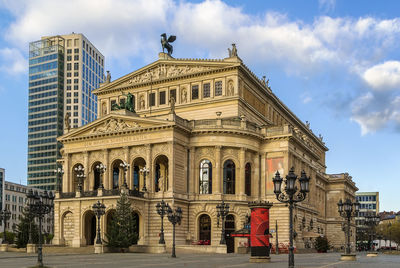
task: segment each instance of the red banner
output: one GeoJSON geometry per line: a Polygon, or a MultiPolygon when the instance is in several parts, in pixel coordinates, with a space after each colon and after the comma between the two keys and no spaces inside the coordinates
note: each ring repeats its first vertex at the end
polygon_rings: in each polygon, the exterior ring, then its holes
{"type": "Polygon", "coordinates": [[[251,242],[251,247],[269,247],[269,209],[257,207],[251,209],[251,236],[250,234],[251,242]]]}

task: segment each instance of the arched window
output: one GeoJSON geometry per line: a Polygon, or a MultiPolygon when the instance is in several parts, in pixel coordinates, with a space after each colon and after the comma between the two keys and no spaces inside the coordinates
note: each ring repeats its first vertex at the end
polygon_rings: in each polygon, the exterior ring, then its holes
{"type": "Polygon", "coordinates": [[[160,171],[160,165],[158,164],[156,164],[155,175],[155,192],[157,192],[161,189],[159,187],[160,171]]]}
{"type": "Polygon", "coordinates": [[[119,185],[119,169],[118,167],[114,167],[113,170],[113,189],[118,189],[119,185]]]}
{"type": "Polygon", "coordinates": [[[248,162],[245,166],[245,194],[249,196],[251,196],[251,164],[249,163],[248,162]]]}
{"type": "Polygon", "coordinates": [[[101,177],[100,171],[96,168],[94,168],[94,190],[97,190],[100,186],[100,179],[101,181],[100,175],[101,177]]]}
{"type": "Polygon", "coordinates": [[[139,166],[134,166],[133,173],[133,189],[135,190],[139,190],[139,182],[140,170],[139,166]]]}
{"type": "Polygon", "coordinates": [[[208,245],[210,245],[211,235],[211,219],[208,215],[204,214],[199,217],[199,240],[205,241],[203,243],[203,244],[208,245]]]}
{"type": "Polygon", "coordinates": [[[223,169],[223,190],[224,194],[235,194],[235,165],[233,161],[232,160],[228,160],[226,161],[225,161],[223,169]]]}
{"type": "Polygon", "coordinates": [[[211,194],[212,192],[212,163],[208,160],[202,160],[200,163],[200,171],[199,190],[200,194],[211,194]]]}

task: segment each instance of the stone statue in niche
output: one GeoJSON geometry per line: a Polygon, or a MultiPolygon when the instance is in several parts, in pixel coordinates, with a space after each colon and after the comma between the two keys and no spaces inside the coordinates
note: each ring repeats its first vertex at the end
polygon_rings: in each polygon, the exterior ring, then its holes
{"type": "Polygon", "coordinates": [[[170,112],[171,114],[175,114],[175,101],[174,97],[171,97],[169,103],[170,101],[170,112]]]}
{"type": "Polygon", "coordinates": [[[140,95],[140,100],[139,101],[140,105],[140,109],[142,110],[145,109],[145,104],[144,95],[140,95]]]}
{"type": "Polygon", "coordinates": [[[186,103],[187,101],[187,92],[185,88],[182,89],[181,97],[181,101],[182,103],[186,103]]]}
{"type": "Polygon", "coordinates": [[[228,83],[227,94],[227,96],[233,96],[234,94],[234,85],[232,80],[231,79],[228,83]]]}
{"type": "Polygon", "coordinates": [[[70,120],[70,113],[67,112],[64,118],[65,129],[68,131],[69,131],[71,127],[70,120]]]}
{"type": "Polygon", "coordinates": [[[110,83],[111,81],[111,75],[110,71],[107,71],[106,82],[106,83],[110,83]]]}
{"type": "Polygon", "coordinates": [[[102,105],[102,114],[103,116],[107,114],[107,107],[106,102],[103,102],[102,105]]]}

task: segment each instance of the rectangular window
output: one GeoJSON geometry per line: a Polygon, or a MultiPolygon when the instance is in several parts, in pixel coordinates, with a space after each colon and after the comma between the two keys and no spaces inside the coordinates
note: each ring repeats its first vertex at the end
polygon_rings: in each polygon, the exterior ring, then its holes
{"type": "Polygon", "coordinates": [[[67,63],[67,71],[73,70],[72,69],[72,67],[71,63],[67,63]]]}
{"type": "Polygon", "coordinates": [[[74,84],[78,84],[79,83],[79,79],[74,79],[74,84]]]}
{"type": "Polygon", "coordinates": [[[79,72],[74,72],[74,77],[78,77],[79,76],[79,72]]]}
{"type": "Polygon", "coordinates": [[[222,81],[219,81],[215,82],[215,96],[221,96],[222,94],[222,81]]]}
{"type": "Polygon", "coordinates": [[[78,105],[74,105],[74,110],[78,110],[78,105]]]}
{"type": "Polygon", "coordinates": [[[197,85],[193,85],[192,88],[192,99],[198,99],[199,97],[199,91],[198,93],[199,89],[199,86],[197,85]]]}
{"type": "Polygon", "coordinates": [[[65,110],[71,110],[71,106],[67,106],[67,109],[65,110]]]}
{"type": "Polygon", "coordinates": [[[71,71],[70,73],[69,71],[67,74],[67,77],[71,77],[72,75],[71,71]]]}
{"type": "Polygon", "coordinates": [[[79,60],[79,55],[74,55],[74,60],[77,60],[75,61],[79,60]]]}
{"type": "Polygon", "coordinates": [[[78,99],[76,97],[74,100],[74,103],[78,103],[78,99]]]}
{"type": "Polygon", "coordinates": [[[71,90],[71,86],[67,86],[67,90],[71,90]]]}
{"type": "Polygon", "coordinates": [[[79,88],[79,86],[78,85],[74,85],[74,90],[78,90],[79,88]]]}
{"type": "Polygon", "coordinates": [[[79,70],[79,63],[74,63],[74,70],[79,70]]]}
{"type": "Polygon", "coordinates": [[[71,54],[72,53],[72,49],[67,49],[67,54],[71,54]]]}
{"type": "Polygon", "coordinates": [[[74,53],[79,53],[79,48],[75,48],[74,51],[74,53]]]}
{"type": "Polygon", "coordinates": [[[71,79],[67,79],[67,84],[71,84],[71,79]]]}
{"type": "Polygon", "coordinates": [[[78,116],[78,112],[74,112],[73,114],[74,116],[78,116]]]}
{"type": "Polygon", "coordinates": [[[72,43],[72,41],[73,40],[69,39],[67,41],[67,47],[71,47],[72,43]]]}
{"type": "Polygon", "coordinates": [[[72,61],[72,56],[67,56],[67,61],[72,61]]]}
{"type": "Polygon", "coordinates": [[[150,99],[150,103],[149,101],[150,106],[155,106],[155,93],[150,93],[149,97],[150,99]]]}
{"type": "Polygon", "coordinates": [[[159,104],[162,105],[166,103],[166,91],[161,91],[159,94],[159,104]]]}
{"type": "Polygon", "coordinates": [[[170,100],[172,97],[173,99],[174,97],[175,103],[177,99],[176,98],[176,89],[171,89],[170,92],[170,100]]]}
{"type": "Polygon", "coordinates": [[[66,101],[68,105],[69,104],[71,103],[71,99],[67,99],[66,101]]]}
{"type": "Polygon", "coordinates": [[[211,97],[210,96],[210,83],[207,83],[203,84],[203,98],[211,97]]]}

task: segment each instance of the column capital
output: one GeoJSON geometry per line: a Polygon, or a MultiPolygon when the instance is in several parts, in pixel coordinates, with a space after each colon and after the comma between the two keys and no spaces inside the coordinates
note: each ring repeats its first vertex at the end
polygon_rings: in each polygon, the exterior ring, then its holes
{"type": "Polygon", "coordinates": [[[216,144],[215,149],[220,150],[221,150],[223,146],[219,145],[217,145],[216,144]]]}

